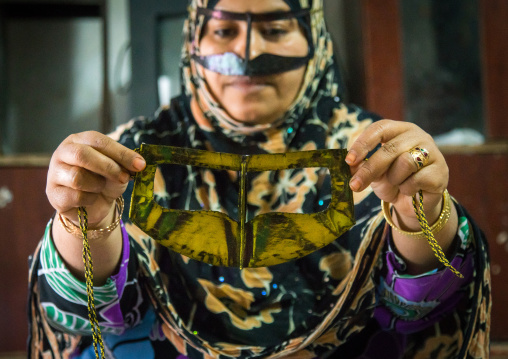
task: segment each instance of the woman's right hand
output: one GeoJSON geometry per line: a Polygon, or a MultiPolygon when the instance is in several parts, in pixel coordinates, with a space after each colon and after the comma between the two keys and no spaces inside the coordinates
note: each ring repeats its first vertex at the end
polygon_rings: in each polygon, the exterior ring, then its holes
{"type": "Polygon", "coordinates": [[[47,180],[46,193],[49,201],[56,211],[78,225],[77,208],[82,206],[87,208],[89,229],[106,227],[109,223],[102,224],[108,220],[109,215],[112,211],[116,198],[124,193],[132,173],[144,170],[146,164],[143,158],[135,152],[125,147],[109,137],[98,132],[88,131],[69,136],[61,143],[52,156],[49,167],[47,180]]]}

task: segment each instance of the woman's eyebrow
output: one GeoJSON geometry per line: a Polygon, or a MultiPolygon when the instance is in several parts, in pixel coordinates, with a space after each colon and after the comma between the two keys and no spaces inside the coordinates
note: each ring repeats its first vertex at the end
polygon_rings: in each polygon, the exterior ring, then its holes
{"type": "MultiPolygon", "coordinates": [[[[254,14],[260,14],[276,12],[287,12],[292,10],[287,8],[281,5],[278,6],[275,6],[268,9],[264,11],[260,12],[247,11],[244,13],[249,12],[250,12],[254,14]]],[[[213,9],[215,10],[231,12],[239,12],[235,10],[230,10],[223,8],[218,5],[213,9]]]]}

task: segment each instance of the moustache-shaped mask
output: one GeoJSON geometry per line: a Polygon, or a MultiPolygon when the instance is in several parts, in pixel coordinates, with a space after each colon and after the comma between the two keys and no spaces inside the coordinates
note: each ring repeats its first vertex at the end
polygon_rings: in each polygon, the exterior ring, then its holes
{"type": "Polygon", "coordinates": [[[192,54],[193,60],[209,70],[225,75],[242,76],[265,76],[290,71],[305,66],[314,55],[314,48],[312,44],[312,36],[310,26],[310,9],[305,9],[294,11],[262,13],[239,13],[198,7],[197,12],[197,18],[204,17],[205,28],[211,19],[216,22],[214,27],[223,34],[229,35],[235,31],[235,22],[243,21],[247,23],[245,54],[243,58],[232,52],[227,51],[206,55],[192,54]],[[296,34],[293,32],[303,33],[307,42],[307,56],[292,56],[282,49],[284,40],[296,34]],[[250,55],[253,22],[256,28],[269,44],[268,49],[269,53],[263,53],[251,60],[250,55]]]}
{"type": "Polygon", "coordinates": [[[353,196],[348,184],[351,176],[349,166],[345,163],[346,149],[341,149],[308,151],[277,154],[240,155],[166,146],[143,145],[138,151],[144,158],[147,164],[146,168],[136,175],[129,214],[131,221],[147,234],[166,247],[193,259],[217,266],[240,267],[261,267],[275,265],[303,257],[329,244],[355,224],[353,196]],[[238,206],[240,220],[236,221],[224,213],[213,211],[197,211],[163,208],[154,199],[154,181],[157,165],[172,164],[202,167],[220,170],[231,170],[239,172],[240,186],[238,206]],[[246,215],[247,192],[246,187],[246,174],[252,172],[305,168],[312,167],[328,168],[331,176],[331,202],[326,210],[311,214],[272,212],[258,215],[247,222],[246,215]]]}

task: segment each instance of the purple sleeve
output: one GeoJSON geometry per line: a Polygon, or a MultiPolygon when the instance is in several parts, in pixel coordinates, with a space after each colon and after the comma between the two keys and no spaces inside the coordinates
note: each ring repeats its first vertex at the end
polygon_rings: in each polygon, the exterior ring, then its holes
{"type": "Polygon", "coordinates": [[[395,253],[391,235],[387,239],[383,270],[377,280],[377,293],[378,305],[375,311],[375,317],[382,327],[394,329],[398,332],[407,334],[422,330],[438,321],[447,314],[453,311],[455,307],[463,297],[468,284],[472,282],[474,270],[472,240],[467,219],[463,217],[459,217],[459,228],[456,239],[457,247],[455,255],[450,264],[460,272],[465,278],[459,278],[444,266],[417,276],[405,274],[405,262],[395,253]]]}
{"type": "Polygon", "coordinates": [[[112,303],[100,313],[102,318],[103,318],[112,325],[116,327],[119,333],[123,332],[125,328],[125,320],[120,303],[125,287],[127,281],[130,250],[129,237],[124,226],[123,222],[121,222],[122,238],[123,245],[122,250],[122,254],[118,271],[109,278],[113,281],[116,290],[118,299],[112,303]]]}
{"type": "Polygon", "coordinates": [[[121,223],[122,237],[123,246],[121,259],[119,267],[117,273],[111,276],[111,278],[114,282],[117,289],[118,297],[122,297],[126,282],[127,278],[127,271],[129,260],[130,252],[130,248],[129,237],[125,228],[125,227],[122,221],[121,223]]]}

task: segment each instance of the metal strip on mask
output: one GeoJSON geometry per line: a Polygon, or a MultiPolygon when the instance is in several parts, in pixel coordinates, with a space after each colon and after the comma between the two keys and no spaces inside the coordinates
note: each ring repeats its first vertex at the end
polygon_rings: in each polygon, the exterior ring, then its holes
{"type": "Polygon", "coordinates": [[[136,175],[129,216],[131,221],[147,234],[163,245],[190,258],[218,266],[241,267],[258,267],[275,265],[305,256],[329,244],[354,225],[354,209],[352,193],[348,185],[350,178],[350,170],[345,161],[347,151],[343,149],[294,152],[279,154],[240,155],[166,146],[157,146],[143,144],[138,152],[145,158],[147,164],[146,169],[136,175]],[[154,179],[157,166],[163,164],[187,165],[222,170],[232,170],[240,172],[239,222],[222,213],[213,211],[195,211],[163,208],[154,199],[154,179]],[[246,194],[245,176],[247,172],[253,172],[302,168],[320,167],[329,169],[331,178],[331,202],[326,210],[309,214],[272,212],[259,215],[246,222],[246,194]]]}

